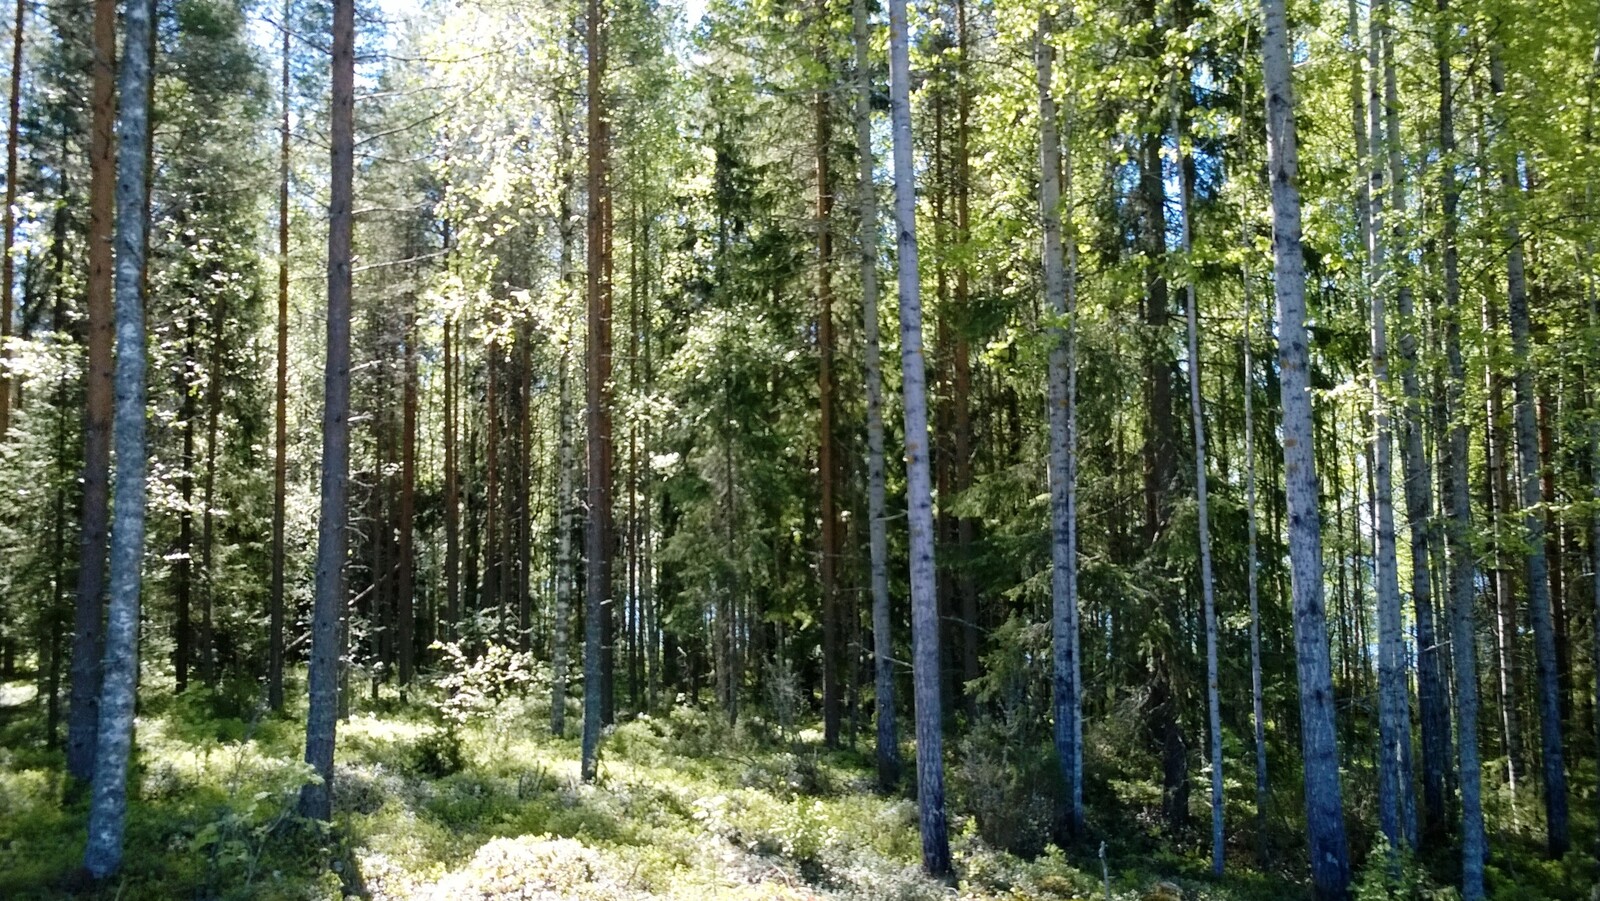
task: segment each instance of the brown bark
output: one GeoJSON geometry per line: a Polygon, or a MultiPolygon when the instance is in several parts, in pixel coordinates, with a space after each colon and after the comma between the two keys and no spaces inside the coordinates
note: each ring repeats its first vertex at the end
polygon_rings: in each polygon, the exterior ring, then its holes
{"type": "Polygon", "coordinates": [[[94,759],[99,701],[100,667],[109,526],[109,495],[113,393],[112,386],[114,313],[112,297],[112,231],[116,170],[114,133],[116,113],[115,96],[116,0],[95,0],[91,84],[90,193],[88,245],[89,271],[86,297],[88,357],[85,384],[84,453],[80,549],[73,646],[67,754],[68,772],[81,781],[89,780],[94,759]]]}
{"type": "Polygon", "coordinates": [[[9,374],[9,340],[12,335],[15,269],[13,254],[18,169],[22,67],[25,34],[26,0],[17,0],[15,8],[9,101],[5,203],[2,219],[0,241],[0,312],[0,442],[8,435],[14,386],[9,374]]]}

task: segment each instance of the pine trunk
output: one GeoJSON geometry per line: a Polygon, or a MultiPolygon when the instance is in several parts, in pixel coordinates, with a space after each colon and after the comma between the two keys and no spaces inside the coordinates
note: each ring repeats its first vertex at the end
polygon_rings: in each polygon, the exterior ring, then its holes
{"type": "Polygon", "coordinates": [[[115,323],[113,299],[113,220],[115,213],[116,150],[115,59],[117,13],[115,0],[96,0],[94,7],[91,88],[90,193],[88,246],[89,270],[86,297],[87,366],[85,384],[84,452],[80,549],[75,613],[66,758],[69,773],[83,783],[91,779],[95,757],[106,583],[113,404],[113,350],[115,323]]]}
{"type": "Polygon", "coordinates": [[[302,787],[299,803],[301,816],[326,821],[332,820],[334,738],[339,706],[339,684],[348,528],[351,278],[354,63],[354,0],[334,0],[332,28],[332,83],[328,276],[321,488],[309,669],[306,760],[319,779],[302,787]]]}
{"type": "Polygon", "coordinates": [[[586,572],[584,671],[584,716],[581,756],[581,778],[592,783],[597,775],[600,732],[605,704],[602,682],[603,645],[607,634],[602,620],[608,615],[611,586],[610,471],[610,423],[607,386],[610,379],[608,282],[606,278],[605,187],[607,147],[602,86],[606,52],[601,0],[586,0],[585,22],[587,57],[587,207],[586,280],[588,337],[586,391],[588,437],[587,510],[585,533],[586,572]]]}
{"type": "Polygon", "coordinates": [[[278,281],[276,343],[276,381],[274,399],[274,460],[269,617],[268,702],[271,709],[280,710],[284,703],[285,533],[288,432],[287,422],[289,309],[289,214],[290,120],[290,26],[291,0],[284,1],[282,30],[281,111],[278,200],[278,281]]]}

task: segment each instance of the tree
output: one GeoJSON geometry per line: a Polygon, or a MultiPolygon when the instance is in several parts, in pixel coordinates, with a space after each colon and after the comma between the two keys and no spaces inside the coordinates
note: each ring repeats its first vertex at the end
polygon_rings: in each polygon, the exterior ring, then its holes
{"type": "Polygon", "coordinates": [[[1272,201],[1275,292],[1278,304],[1280,385],[1294,621],[1308,837],[1313,887],[1319,899],[1342,899],[1348,894],[1350,877],[1333,703],[1331,661],[1323,600],[1321,534],[1310,391],[1309,349],[1306,331],[1305,265],[1303,256],[1295,110],[1289,51],[1289,39],[1284,0],[1262,0],[1264,23],[1262,54],[1265,81],[1269,181],[1272,201]]]}
{"type": "Polygon", "coordinates": [[[938,604],[935,580],[932,495],[929,462],[926,375],[922,346],[922,314],[915,217],[916,196],[911,125],[909,52],[906,0],[890,0],[890,94],[893,149],[903,402],[907,472],[907,500],[910,537],[910,575],[913,633],[913,672],[918,776],[917,781],[923,869],[933,876],[948,875],[951,865],[944,798],[940,685],[938,604]]]}
{"type": "Polygon", "coordinates": [[[1476,629],[1474,605],[1477,591],[1469,478],[1468,431],[1464,415],[1466,370],[1461,347],[1461,289],[1457,238],[1460,194],[1456,175],[1455,98],[1453,63],[1455,25],[1448,0],[1437,0],[1436,46],[1439,93],[1439,150],[1445,164],[1439,167],[1441,212],[1440,259],[1442,266],[1445,315],[1445,342],[1448,370],[1446,411],[1450,425],[1442,490],[1448,511],[1447,535],[1450,558],[1451,629],[1461,813],[1462,894],[1465,901],[1476,901],[1484,897],[1484,869],[1487,850],[1482,806],[1479,752],[1476,629]]]}
{"type": "Polygon", "coordinates": [[[603,619],[609,616],[611,537],[611,425],[608,388],[610,377],[610,289],[607,267],[607,135],[603,79],[606,69],[606,39],[602,0],[586,0],[585,20],[587,128],[587,239],[586,243],[587,353],[586,391],[588,446],[585,541],[586,567],[584,673],[584,717],[581,754],[581,772],[584,782],[593,782],[597,776],[600,730],[603,718],[602,655],[606,634],[603,619]]]}
{"type": "Polygon", "coordinates": [[[106,576],[112,427],[115,312],[113,302],[113,227],[116,173],[115,34],[117,13],[114,0],[99,0],[94,4],[90,166],[89,276],[86,293],[88,363],[85,375],[84,463],[80,545],[72,659],[72,680],[67,749],[68,771],[84,783],[91,778],[95,757],[106,576]]]}
{"type": "MultiPolygon", "coordinates": [[[[1522,503],[1529,613],[1534,630],[1537,705],[1539,714],[1548,853],[1557,859],[1570,848],[1566,780],[1561,730],[1556,639],[1552,611],[1544,520],[1538,509],[1541,503],[1542,464],[1537,435],[1531,336],[1532,329],[1524,258],[1524,238],[1517,208],[1522,183],[1517,168],[1517,153],[1508,146],[1510,138],[1503,109],[1497,109],[1498,129],[1495,141],[1506,253],[1508,312],[1516,368],[1514,376],[1514,442],[1520,480],[1518,500],[1522,503]]],[[[1490,85],[1497,107],[1503,105],[1506,88],[1503,62],[1497,48],[1490,47],[1490,85]]]]}
{"type": "MultiPolygon", "coordinates": [[[[1061,181],[1062,164],[1053,81],[1052,15],[1046,11],[1039,16],[1036,56],[1040,130],[1040,180],[1039,201],[1043,226],[1041,258],[1047,307],[1058,322],[1050,329],[1049,390],[1050,454],[1052,621],[1054,732],[1060,783],[1057,790],[1057,842],[1064,845],[1084,829],[1082,786],[1081,705],[1079,686],[1077,585],[1075,372],[1074,367],[1075,264],[1069,275],[1063,253],[1061,181]]],[[[1066,251],[1075,262],[1076,248],[1066,251]]]]}
{"type": "Polygon", "coordinates": [[[14,295],[15,283],[14,237],[16,229],[15,212],[17,193],[21,98],[25,36],[26,1],[17,0],[15,8],[10,77],[5,202],[5,209],[0,215],[0,225],[4,230],[0,240],[0,441],[4,441],[9,431],[15,387],[9,370],[11,351],[9,345],[15,313],[14,295]]]}
{"type": "Polygon", "coordinates": [[[271,580],[269,604],[268,703],[273,710],[281,709],[283,704],[285,559],[285,534],[288,440],[287,418],[289,355],[289,260],[290,86],[291,33],[289,25],[293,0],[284,0],[282,29],[280,153],[279,157],[278,228],[278,280],[276,346],[276,378],[274,412],[274,441],[271,580]]]}
{"type": "Polygon", "coordinates": [[[116,457],[109,567],[109,601],[87,843],[83,865],[95,879],[105,879],[120,867],[127,807],[126,779],[134,726],[147,473],[145,421],[146,408],[144,305],[146,244],[149,226],[148,193],[150,89],[153,57],[154,0],[134,0],[125,7],[118,129],[115,271],[116,335],[114,440],[116,457]]]}
{"type": "Polygon", "coordinates": [[[1369,146],[1360,148],[1370,166],[1370,196],[1366,206],[1368,247],[1372,418],[1376,430],[1372,448],[1376,549],[1375,553],[1379,634],[1379,785],[1381,827],[1391,847],[1416,846],[1416,829],[1412,783],[1409,684],[1403,645],[1392,487],[1393,437],[1388,405],[1389,383],[1387,327],[1387,296],[1393,276],[1388,269],[1384,213],[1388,193],[1384,184],[1388,161],[1384,136],[1383,72],[1380,63],[1383,34],[1389,14],[1388,5],[1380,0],[1372,6],[1368,46],[1370,98],[1369,146]]]}
{"type": "MultiPolygon", "coordinates": [[[[1224,864],[1224,833],[1222,732],[1218,667],[1218,633],[1209,509],[1205,418],[1201,385],[1199,320],[1194,275],[1185,277],[1188,376],[1195,462],[1195,489],[1200,573],[1206,636],[1207,702],[1210,749],[1212,828],[1212,870],[1214,875],[1222,875],[1224,864]]],[[[1178,199],[1180,226],[1180,245],[1188,263],[1193,253],[1188,180],[1178,102],[1174,102],[1172,110],[1174,135],[1178,150],[1178,199]]]]}
{"type": "Polygon", "coordinates": [[[308,685],[310,701],[307,717],[305,761],[314,769],[317,779],[301,788],[299,814],[311,819],[331,820],[336,722],[339,708],[338,683],[348,542],[348,491],[350,439],[350,358],[352,219],[354,159],[354,0],[334,0],[332,29],[329,229],[328,238],[328,278],[320,509],[308,685]]]}
{"type": "Polygon", "coordinates": [[[898,730],[896,722],[892,644],[892,615],[889,590],[882,374],[879,337],[877,188],[874,182],[871,137],[872,78],[869,63],[870,34],[866,0],[852,0],[853,30],[856,73],[854,120],[859,173],[860,256],[864,350],[863,360],[866,401],[869,552],[876,707],[876,758],[879,790],[890,791],[899,779],[900,762],[898,730]]]}

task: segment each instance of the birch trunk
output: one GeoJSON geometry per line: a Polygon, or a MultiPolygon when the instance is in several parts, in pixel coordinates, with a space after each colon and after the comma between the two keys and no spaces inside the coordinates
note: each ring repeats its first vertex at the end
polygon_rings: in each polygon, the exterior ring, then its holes
{"type": "MultiPolygon", "coordinates": [[[[1194,443],[1198,541],[1203,610],[1206,632],[1207,678],[1207,696],[1211,782],[1212,841],[1212,872],[1219,877],[1224,869],[1224,828],[1222,734],[1221,729],[1217,619],[1208,508],[1208,487],[1206,437],[1200,368],[1199,331],[1196,291],[1192,269],[1185,279],[1189,397],[1194,443]]],[[[1188,198],[1189,188],[1184,155],[1178,96],[1175,91],[1172,112],[1172,126],[1177,153],[1178,193],[1181,245],[1186,265],[1190,265],[1193,248],[1188,198]]]]}
{"type": "Polygon", "coordinates": [[[1329,647],[1323,594],[1320,514],[1318,508],[1318,482],[1313,451],[1309,348],[1306,327],[1305,274],[1302,246],[1295,117],[1285,0],[1261,0],[1264,17],[1263,63],[1265,77],[1269,175],[1272,195],[1275,290],[1279,311],[1279,359],[1290,558],[1310,865],[1315,893],[1321,899],[1342,899],[1348,896],[1350,873],[1339,770],[1329,647]]]}
{"type": "Polygon", "coordinates": [[[1379,642],[1379,781],[1380,827],[1391,848],[1416,847],[1416,833],[1412,784],[1409,690],[1399,592],[1393,493],[1393,439],[1388,398],[1391,389],[1388,365],[1387,296],[1395,279],[1389,270],[1384,217],[1387,199],[1381,43],[1389,12],[1387,0],[1375,0],[1369,19],[1369,148],[1366,156],[1370,171],[1369,223],[1368,228],[1371,373],[1370,387],[1374,428],[1371,476],[1374,514],[1376,595],[1379,642]]]}
{"type": "Polygon", "coordinates": [[[926,377],[922,340],[922,315],[915,219],[916,201],[910,102],[910,72],[906,0],[890,0],[890,90],[893,148],[902,375],[903,382],[913,639],[913,664],[919,811],[923,867],[930,875],[943,876],[951,871],[943,782],[939,628],[935,570],[926,377]]]}
{"type": "Polygon", "coordinates": [[[1446,382],[1446,414],[1449,425],[1448,456],[1443,483],[1448,518],[1447,533],[1450,565],[1451,623],[1461,814],[1462,892],[1464,901],[1480,901],[1484,896],[1485,834],[1481,798],[1478,722],[1478,690],[1475,617],[1476,569],[1472,535],[1469,465],[1469,440],[1465,416],[1465,368],[1461,348],[1461,298],[1457,241],[1459,192],[1456,176],[1454,119],[1453,38],[1455,31],[1448,0],[1437,0],[1438,21],[1435,38],[1438,55],[1439,109],[1440,189],[1442,219],[1440,241],[1445,307],[1445,343],[1449,377],[1446,382]]]}
{"type": "Polygon", "coordinates": [[[1059,781],[1056,805],[1056,842],[1064,847],[1083,832],[1080,731],[1081,699],[1078,682],[1077,635],[1077,568],[1075,508],[1075,435],[1073,287],[1064,266],[1062,224],[1062,145],[1057,127],[1058,114],[1053,89],[1053,22],[1050,12],[1039,17],[1036,56],[1040,127],[1040,208],[1042,223],[1042,263],[1046,305],[1055,322],[1050,326],[1049,387],[1049,487],[1051,500],[1053,693],[1054,741],[1059,763],[1059,781]]]}
{"type": "Polygon", "coordinates": [[[853,0],[853,29],[856,71],[855,132],[859,168],[860,264],[862,295],[865,387],[867,396],[868,506],[870,574],[876,707],[876,754],[879,790],[891,791],[899,779],[901,765],[894,693],[892,622],[889,591],[882,376],[878,300],[878,212],[871,143],[871,73],[869,59],[870,34],[866,0],[853,0]]]}
{"type": "Polygon", "coordinates": [[[1419,355],[1413,293],[1408,276],[1409,255],[1403,241],[1407,200],[1401,133],[1391,5],[1385,0],[1382,27],[1385,129],[1390,183],[1389,200],[1394,222],[1390,229],[1396,248],[1393,264],[1401,334],[1403,413],[1402,457],[1405,499],[1412,561],[1412,597],[1415,614],[1424,796],[1424,824],[1429,835],[1443,829],[1450,786],[1449,760],[1451,755],[1450,718],[1435,618],[1429,562],[1440,539],[1434,513],[1432,474],[1424,447],[1419,355]]]}
{"type": "Polygon", "coordinates": [[[95,879],[104,879],[116,871],[121,863],[127,806],[126,777],[134,730],[147,472],[144,276],[149,215],[147,205],[149,148],[148,144],[154,8],[153,0],[131,0],[124,10],[124,53],[119,86],[124,101],[119,112],[115,258],[116,340],[114,440],[116,459],[109,566],[109,601],[99,714],[84,866],[95,879]]]}
{"type": "Polygon", "coordinates": [[[20,139],[21,94],[27,1],[16,0],[10,80],[5,199],[5,206],[0,215],[0,278],[0,443],[8,436],[15,383],[9,373],[10,349],[14,311],[15,262],[13,257],[20,139]]]}
{"type": "MultiPolygon", "coordinates": [[[[1539,712],[1548,853],[1557,859],[1570,848],[1567,794],[1561,730],[1555,632],[1552,618],[1544,519],[1538,510],[1542,498],[1540,480],[1542,462],[1537,439],[1533,363],[1531,356],[1531,317],[1528,302],[1518,198],[1521,191],[1513,151],[1500,149],[1500,177],[1507,256],[1508,316],[1516,365],[1514,380],[1514,440],[1519,472],[1529,605],[1534,635],[1537,707],[1539,712]]],[[[1498,141],[1509,143],[1504,117],[1498,109],[1505,93],[1503,64],[1497,49],[1490,49],[1490,81],[1497,108],[1498,141]]]]}

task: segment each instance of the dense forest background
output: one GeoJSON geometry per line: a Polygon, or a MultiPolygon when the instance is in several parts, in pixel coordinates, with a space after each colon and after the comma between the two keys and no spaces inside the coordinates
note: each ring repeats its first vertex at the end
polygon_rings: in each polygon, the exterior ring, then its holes
{"type": "Polygon", "coordinates": [[[10,54],[0,393],[0,893],[10,897],[831,897],[1590,898],[1600,840],[1600,289],[1595,270],[1600,5],[1590,0],[1296,3],[1177,0],[711,1],[685,9],[649,0],[484,0],[380,6],[339,0],[16,0],[10,54]]]}

